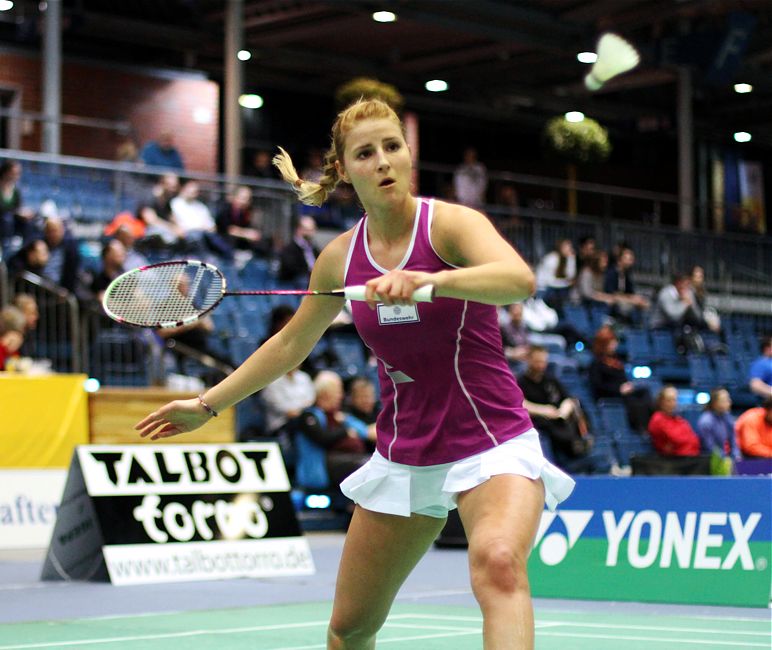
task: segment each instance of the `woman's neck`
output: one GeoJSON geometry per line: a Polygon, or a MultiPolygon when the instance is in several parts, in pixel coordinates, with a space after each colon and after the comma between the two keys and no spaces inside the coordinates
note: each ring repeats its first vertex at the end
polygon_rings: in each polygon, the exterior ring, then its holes
{"type": "Polygon", "coordinates": [[[397,241],[403,237],[406,232],[411,232],[417,203],[416,198],[408,194],[401,205],[384,207],[374,206],[365,206],[368,218],[368,236],[387,242],[397,241]]]}

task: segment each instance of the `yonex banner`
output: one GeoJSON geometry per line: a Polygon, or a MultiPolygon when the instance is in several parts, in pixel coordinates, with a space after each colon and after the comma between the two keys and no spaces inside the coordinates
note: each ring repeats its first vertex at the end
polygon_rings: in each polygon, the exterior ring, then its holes
{"type": "Polygon", "coordinates": [[[772,478],[589,478],[579,477],[574,491],[563,507],[552,513],[544,510],[529,563],[530,585],[535,596],[551,597],[767,607],[770,601],[772,545],[772,478]]]}
{"type": "Polygon", "coordinates": [[[302,536],[289,495],[290,485],[277,443],[252,443],[225,445],[184,445],[80,446],[75,452],[43,572],[43,579],[109,579],[116,584],[309,574],[315,571],[307,542],[302,536]]]}

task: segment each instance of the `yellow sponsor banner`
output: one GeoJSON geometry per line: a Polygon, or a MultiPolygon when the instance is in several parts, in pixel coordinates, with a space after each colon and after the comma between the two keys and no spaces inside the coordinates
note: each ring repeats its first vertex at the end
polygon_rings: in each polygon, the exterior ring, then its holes
{"type": "Polygon", "coordinates": [[[89,440],[88,423],[88,399],[83,385],[87,375],[71,374],[36,376],[26,376],[0,372],[0,468],[68,468],[75,445],[87,444],[89,440]]]}

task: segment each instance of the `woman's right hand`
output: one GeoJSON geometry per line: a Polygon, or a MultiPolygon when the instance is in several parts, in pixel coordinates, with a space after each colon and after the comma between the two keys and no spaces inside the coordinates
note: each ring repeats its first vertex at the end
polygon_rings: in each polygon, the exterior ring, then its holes
{"type": "Polygon", "coordinates": [[[150,436],[151,440],[168,437],[197,429],[207,422],[212,417],[204,408],[197,397],[192,399],[172,401],[146,417],[134,427],[143,438],[150,436]]]}
{"type": "Polygon", "coordinates": [[[633,383],[628,381],[628,382],[623,383],[620,387],[620,394],[624,396],[629,394],[632,393],[635,387],[633,383]]]}

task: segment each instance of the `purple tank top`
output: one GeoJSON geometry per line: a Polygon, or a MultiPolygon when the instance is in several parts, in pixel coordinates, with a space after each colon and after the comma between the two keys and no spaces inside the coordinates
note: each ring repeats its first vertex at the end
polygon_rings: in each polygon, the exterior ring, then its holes
{"type": "MultiPolygon", "coordinates": [[[[475,302],[437,297],[432,303],[418,303],[413,307],[380,305],[372,312],[365,302],[351,301],[354,323],[361,337],[377,358],[382,409],[377,421],[377,448],[380,454],[393,462],[418,466],[448,463],[485,451],[530,429],[532,425],[523,403],[523,395],[512,374],[503,353],[496,307],[475,302]]],[[[434,200],[419,199],[411,242],[398,268],[427,272],[455,268],[441,259],[433,247],[430,238],[434,200]]],[[[366,215],[356,226],[346,261],[345,286],[358,285],[387,272],[372,259],[367,242],[367,219],[366,215]]]]}

